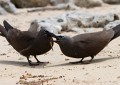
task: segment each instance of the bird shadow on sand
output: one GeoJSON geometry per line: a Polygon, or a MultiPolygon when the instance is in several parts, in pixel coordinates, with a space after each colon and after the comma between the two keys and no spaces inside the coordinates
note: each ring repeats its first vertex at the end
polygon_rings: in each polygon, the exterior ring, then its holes
{"type": "MultiPolygon", "coordinates": [[[[106,58],[94,59],[90,64],[98,63],[103,62],[109,60],[119,58],[117,57],[112,57],[110,58],[106,58]]],[[[45,66],[48,67],[53,67],[64,66],[68,66],[81,65],[89,65],[87,64],[80,64],[82,63],[76,64],[68,63],[65,63],[56,65],[45,66]]],[[[88,60],[85,60],[86,63],[88,60]]]]}
{"type": "MultiPolygon", "coordinates": [[[[22,67],[28,67],[29,68],[33,67],[42,68],[46,65],[46,63],[42,63],[36,66],[29,66],[28,62],[24,62],[14,61],[0,60],[0,64],[11,65],[22,67]]],[[[35,63],[34,61],[33,63],[35,63]]]]}
{"type": "MultiPolygon", "coordinates": [[[[48,65],[47,67],[48,62],[47,64],[45,63],[43,63],[37,66],[29,66],[28,62],[24,62],[14,61],[0,60],[0,64],[10,65],[22,67],[26,67],[31,68],[31,67],[40,68],[44,68],[45,65],[45,68],[50,67],[55,67],[64,66],[68,66],[81,65],[89,65],[87,64],[80,64],[82,63],[78,64],[65,63],[54,65],[48,65]]],[[[90,64],[98,63],[103,62],[107,60],[115,59],[119,57],[112,57],[110,58],[106,58],[94,59],[90,64]]],[[[85,60],[85,62],[87,61],[89,60],[85,60]]],[[[33,61],[33,63],[34,63],[34,62],[33,61]]]]}

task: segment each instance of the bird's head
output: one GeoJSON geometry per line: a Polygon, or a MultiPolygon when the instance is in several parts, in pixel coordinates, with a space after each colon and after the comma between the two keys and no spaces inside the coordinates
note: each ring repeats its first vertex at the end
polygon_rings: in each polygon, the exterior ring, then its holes
{"type": "Polygon", "coordinates": [[[70,37],[62,35],[58,35],[46,30],[45,29],[46,34],[51,37],[56,38],[54,39],[57,39],[52,41],[58,43],[62,42],[66,42],[70,40],[70,37]]]}
{"type": "Polygon", "coordinates": [[[60,35],[56,35],[53,37],[57,39],[53,41],[57,43],[58,43],[64,40],[65,38],[66,40],[66,36],[60,35]]]}
{"type": "MultiPolygon", "coordinates": [[[[48,37],[51,37],[56,38],[57,41],[58,39],[57,35],[45,29],[44,30],[48,37]]],[[[53,42],[55,42],[54,39],[53,42]]]]}

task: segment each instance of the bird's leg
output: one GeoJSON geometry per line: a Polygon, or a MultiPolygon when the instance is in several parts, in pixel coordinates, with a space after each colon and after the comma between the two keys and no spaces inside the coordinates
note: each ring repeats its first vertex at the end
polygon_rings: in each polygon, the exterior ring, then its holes
{"type": "Polygon", "coordinates": [[[51,38],[50,41],[50,45],[53,52],[53,46],[52,42],[53,42],[51,38]]]}
{"type": "Polygon", "coordinates": [[[35,54],[34,57],[37,61],[37,63],[41,63],[37,58],[35,54]]]}
{"type": "Polygon", "coordinates": [[[37,59],[36,55],[34,55],[34,57],[37,61],[37,63],[50,63],[48,62],[42,62],[37,59]]]}
{"type": "Polygon", "coordinates": [[[94,59],[94,56],[91,56],[91,61],[90,59],[89,63],[93,61],[92,60],[94,59]]]}
{"type": "Polygon", "coordinates": [[[83,59],[84,59],[83,57],[80,61],[75,62],[71,62],[69,63],[74,64],[83,63],[83,59]]]}
{"type": "Polygon", "coordinates": [[[31,64],[31,60],[29,60],[29,56],[27,56],[28,63],[31,64]]]}
{"type": "Polygon", "coordinates": [[[35,66],[40,64],[32,64],[30,59],[29,61],[29,56],[27,56],[27,59],[30,66],[35,66]]]}

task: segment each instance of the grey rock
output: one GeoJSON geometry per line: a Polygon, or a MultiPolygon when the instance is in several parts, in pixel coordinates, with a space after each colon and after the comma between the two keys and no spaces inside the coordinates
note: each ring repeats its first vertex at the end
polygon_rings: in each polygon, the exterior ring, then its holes
{"type": "Polygon", "coordinates": [[[51,5],[52,5],[60,9],[61,7],[61,9],[72,10],[76,10],[80,8],[78,7],[74,4],[75,3],[70,1],[72,0],[50,0],[51,5]]]}
{"type": "Polygon", "coordinates": [[[34,7],[43,7],[48,5],[50,1],[51,0],[11,0],[17,7],[21,8],[34,7]]]}
{"type": "Polygon", "coordinates": [[[67,19],[68,19],[69,24],[68,25],[69,30],[70,29],[74,27],[86,27],[84,28],[89,27],[103,27],[108,23],[110,22],[118,19],[118,16],[117,15],[113,13],[103,14],[95,14],[81,13],[72,13],[74,14],[70,14],[67,19]]]}
{"type": "Polygon", "coordinates": [[[115,20],[117,21],[110,22],[103,28],[105,29],[111,29],[116,26],[120,24],[120,20],[115,20]]]}
{"type": "Polygon", "coordinates": [[[6,12],[5,9],[0,6],[0,15],[4,15],[8,13],[6,12]]]}
{"type": "Polygon", "coordinates": [[[17,11],[16,7],[14,6],[14,4],[10,2],[10,0],[0,0],[0,5],[2,8],[0,8],[2,12],[3,11],[3,14],[5,13],[6,14],[8,11],[10,13],[16,14],[16,11],[17,11]],[[5,9],[3,10],[3,9],[5,9]],[[5,11],[4,11],[5,10],[5,11]]]}
{"type": "Polygon", "coordinates": [[[76,5],[80,7],[88,7],[86,8],[90,7],[94,7],[101,6],[102,5],[102,1],[100,0],[73,0],[76,5]]]}
{"type": "Polygon", "coordinates": [[[59,4],[55,6],[56,8],[69,10],[76,10],[81,9],[74,4],[72,3],[67,3],[65,4],[64,2],[63,4],[59,4]]]}
{"type": "Polygon", "coordinates": [[[13,4],[14,3],[12,3],[8,0],[9,1],[4,1],[0,3],[3,8],[8,12],[11,13],[16,14],[17,9],[16,8],[13,4]]]}
{"type": "Polygon", "coordinates": [[[85,13],[81,13],[73,12],[73,13],[68,15],[67,18],[67,20],[68,24],[67,22],[68,28],[68,29],[72,29],[74,27],[89,27],[90,23],[91,25],[91,20],[93,20],[93,16],[89,14],[85,13]]]}
{"type": "Polygon", "coordinates": [[[119,18],[116,14],[112,13],[108,13],[108,14],[103,15],[105,14],[101,15],[96,15],[93,20],[91,24],[91,26],[96,27],[103,27],[107,24],[112,21],[118,20],[119,18]]]}
{"type": "Polygon", "coordinates": [[[118,19],[118,16],[117,15],[113,13],[103,14],[95,14],[89,13],[89,14],[85,12],[81,12],[75,11],[77,12],[71,12],[63,14],[59,16],[47,18],[46,19],[42,19],[34,20],[31,24],[30,29],[29,27],[29,31],[35,32],[40,30],[41,28],[42,27],[43,27],[48,30],[54,33],[60,33],[61,31],[65,31],[74,30],[74,28],[88,28],[93,27],[97,28],[98,27],[102,27],[102,28],[107,24],[110,22],[114,21],[118,19]]]}
{"type": "Polygon", "coordinates": [[[67,3],[70,1],[68,0],[50,0],[51,5],[55,6],[56,5],[60,4],[67,3]]]}
{"type": "Polygon", "coordinates": [[[86,8],[91,7],[101,6],[102,4],[102,0],[51,0],[51,2],[50,0],[51,4],[56,6],[57,5],[61,5],[59,6],[64,7],[69,6],[73,8],[74,6],[76,9],[77,5],[79,7],[88,7],[86,8]]]}
{"type": "Polygon", "coordinates": [[[110,4],[120,4],[120,0],[103,0],[103,2],[110,4]]]}
{"type": "Polygon", "coordinates": [[[66,14],[62,14],[62,15],[55,17],[50,17],[46,19],[34,20],[31,24],[30,29],[29,27],[29,31],[35,32],[40,30],[41,28],[42,27],[43,27],[48,30],[52,32],[57,34],[58,33],[62,33],[60,32],[68,29],[67,26],[66,14]]]}
{"type": "Polygon", "coordinates": [[[42,28],[47,29],[49,31],[57,34],[58,32],[59,34],[62,28],[59,26],[54,24],[54,25],[48,22],[44,22],[39,20],[34,20],[31,24],[30,29],[29,27],[28,31],[35,32],[42,30],[40,29],[42,28]]]}

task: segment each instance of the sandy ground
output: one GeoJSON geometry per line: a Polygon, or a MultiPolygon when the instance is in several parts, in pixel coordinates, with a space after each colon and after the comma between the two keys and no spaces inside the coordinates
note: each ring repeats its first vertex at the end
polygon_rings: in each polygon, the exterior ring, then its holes
{"type": "MultiPolygon", "coordinates": [[[[68,62],[73,61],[78,61],[81,59],[75,59],[67,57],[66,56],[62,54],[58,45],[56,43],[53,47],[54,51],[50,51],[44,55],[40,55],[39,54],[38,59],[42,61],[49,61],[50,63],[46,65],[41,65],[34,67],[29,66],[26,58],[14,50],[8,43],[5,38],[1,37],[0,38],[0,85],[17,85],[21,84],[19,82],[23,83],[27,83],[24,85],[120,85],[120,38],[118,38],[109,43],[108,46],[97,55],[96,54],[95,58],[91,64],[79,64],[73,65],[68,62]]],[[[21,30],[27,30],[32,20],[37,19],[55,16],[59,15],[66,12],[67,11],[49,11],[41,12],[27,13],[26,9],[20,10],[19,9],[20,13],[17,15],[9,15],[11,14],[0,16],[0,24],[2,24],[3,20],[7,20],[12,25],[17,28],[21,30]]],[[[113,4],[113,6],[109,6],[99,7],[92,9],[87,9],[89,10],[83,9],[77,11],[79,11],[84,10],[82,11],[95,12],[97,13],[102,12],[100,13],[107,12],[113,12],[119,14],[120,10],[120,6],[118,5],[114,6],[113,4]]],[[[72,36],[76,34],[71,32],[69,33],[64,33],[64,34],[72,36]]],[[[31,58],[32,61],[35,61],[34,58],[31,58]]]]}

